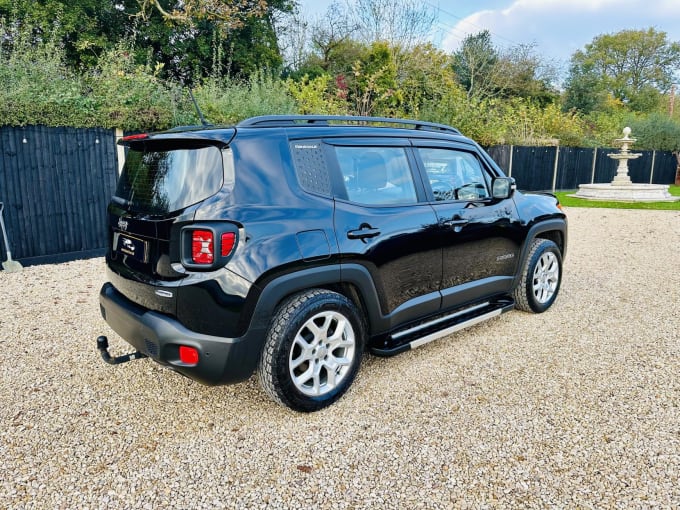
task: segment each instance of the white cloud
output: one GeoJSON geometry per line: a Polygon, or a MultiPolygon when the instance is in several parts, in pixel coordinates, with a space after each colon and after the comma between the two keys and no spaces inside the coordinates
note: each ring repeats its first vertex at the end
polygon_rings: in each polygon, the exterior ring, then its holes
{"type": "Polygon", "coordinates": [[[467,17],[456,24],[443,39],[442,46],[445,51],[455,51],[465,36],[488,28],[496,45],[504,47],[520,44],[535,43],[539,55],[566,63],[576,50],[581,49],[597,35],[616,32],[626,29],[643,29],[651,27],[667,32],[669,40],[677,40],[680,35],[680,10],[677,0],[515,0],[506,9],[482,10],[467,17]]]}

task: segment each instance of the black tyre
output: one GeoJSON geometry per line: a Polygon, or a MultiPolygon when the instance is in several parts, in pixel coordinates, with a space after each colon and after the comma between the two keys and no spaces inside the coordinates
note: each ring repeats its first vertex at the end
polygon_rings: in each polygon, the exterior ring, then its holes
{"type": "Polygon", "coordinates": [[[314,289],[292,296],[280,304],[272,319],[258,368],[258,374],[262,388],[274,401],[298,411],[309,412],[318,410],[333,403],[345,393],[353,381],[359,368],[365,342],[365,330],[361,316],[352,302],[341,294],[321,289],[314,289]]]}
{"type": "Polygon", "coordinates": [[[524,311],[538,313],[542,313],[552,305],[556,298],[560,288],[562,272],[562,258],[560,250],[555,243],[549,240],[537,238],[533,240],[523,270],[521,279],[514,291],[514,297],[517,308],[524,311]]]}

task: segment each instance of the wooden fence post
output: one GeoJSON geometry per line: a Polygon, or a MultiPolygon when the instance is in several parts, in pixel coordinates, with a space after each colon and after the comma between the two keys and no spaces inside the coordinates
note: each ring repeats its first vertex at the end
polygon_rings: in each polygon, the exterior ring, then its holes
{"type": "Polygon", "coordinates": [[[556,189],[556,184],[558,168],[558,167],[560,148],[558,144],[556,147],[556,152],[555,156],[553,173],[552,188],[552,192],[555,193],[556,189]]]}
{"type": "Polygon", "coordinates": [[[594,183],[596,167],[597,155],[597,151],[598,151],[597,147],[594,149],[592,165],[591,174],[591,179],[590,184],[594,183]]]}
{"type": "Polygon", "coordinates": [[[123,167],[125,160],[125,149],[122,145],[117,145],[117,141],[121,139],[124,135],[123,129],[117,128],[115,130],[115,139],[117,152],[118,170],[118,175],[120,176],[122,172],[123,167]]]}

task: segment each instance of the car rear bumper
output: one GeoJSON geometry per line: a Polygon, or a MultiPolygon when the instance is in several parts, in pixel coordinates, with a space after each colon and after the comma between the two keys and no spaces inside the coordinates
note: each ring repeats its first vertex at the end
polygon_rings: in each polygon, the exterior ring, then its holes
{"type": "Polygon", "coordinates": [[[207,385],[229,384],[242,381],[250,377],[256,368],[260,354],[264,332],[252,330],[241,338],[227,338],[196,333],[186,328],[174,318],[142,307],[134,303],[118,292],[112,284],[106,282],[100,292],[100,306],[102,315],[111,328],[136,349],[154,360],[190,378],[207,385]],[[199,362],[195,365],[188,365],[179,359],[179,346],[187,346],[195,348],[199,354],[199,362]]]}

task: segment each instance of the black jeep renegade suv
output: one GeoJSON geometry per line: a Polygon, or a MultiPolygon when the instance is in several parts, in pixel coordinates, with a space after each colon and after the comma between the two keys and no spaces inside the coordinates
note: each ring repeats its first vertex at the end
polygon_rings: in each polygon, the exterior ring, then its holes
{"type": "Polygon", "coordinates": [[[100,292],[101,313],[109,325],[139,352],[114,359],[108,354],[106,336],[97,340],[103,358],[111,364],[147,356],[193,379],[212,385],[239,382],[257,372],[263,388],[274,400],[299,411],[313,411],[333,403],[348,389],[356,374],[364,351],[391,356],[515,308],[541,313],[553,304],[559,289],[567,239],[566,219],[553,195],[515,192],[514,183],[477,144],[449,126],[412,121],[358,117],[270,116],[249,119],[233,127],[180,128],[163,133],[128,136],[120,142],[127,148],[126,163],[108,210],[109,249],[106,256],[108,280],[100,292]]]}

